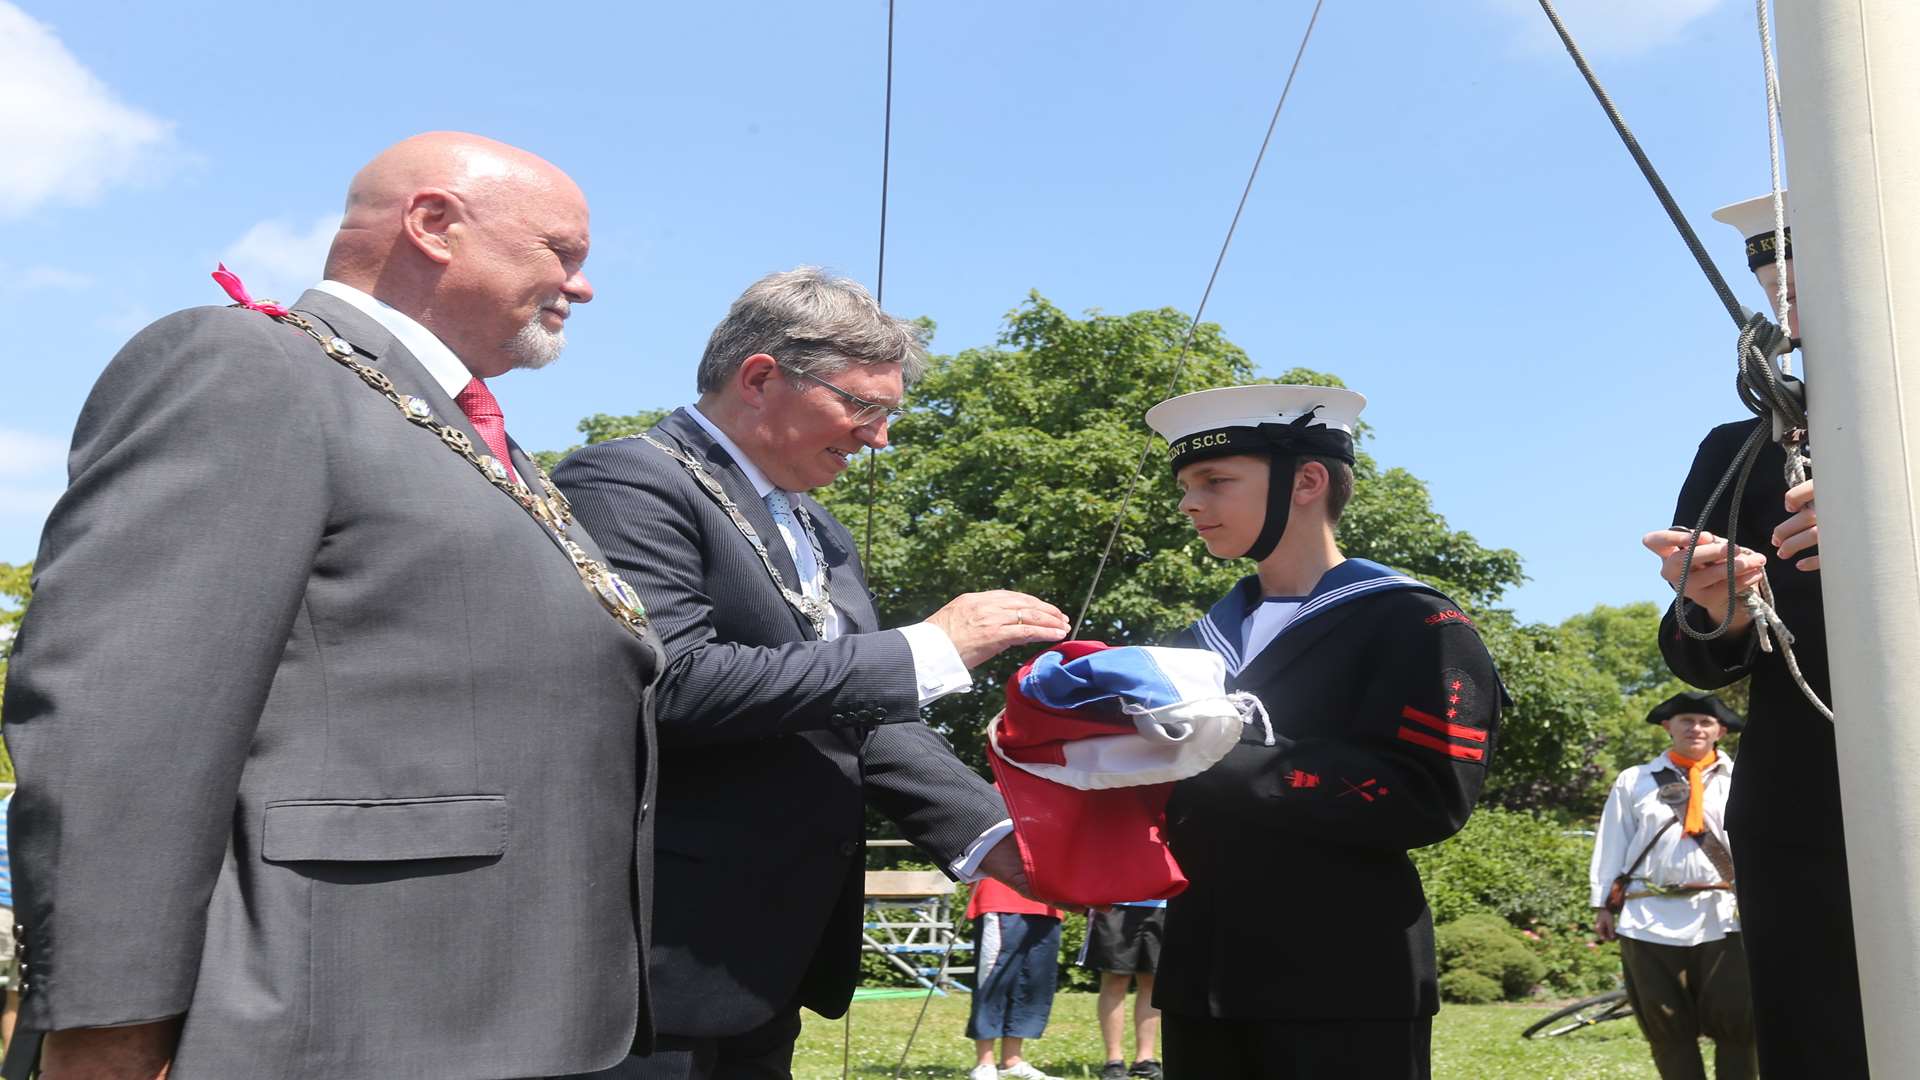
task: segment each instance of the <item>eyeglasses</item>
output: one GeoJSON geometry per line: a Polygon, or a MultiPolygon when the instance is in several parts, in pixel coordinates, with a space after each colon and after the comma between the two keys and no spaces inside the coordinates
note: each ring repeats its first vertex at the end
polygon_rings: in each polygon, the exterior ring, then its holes
{"type": "Polygon", "coordinates": [[[884,419],[889,424],[896,420],[903,412],[902,408],[872,401],[858,396],[812,373],[781,366],[782,371],[813,382],[829,390],[842,399],[849,409],[851,419],[857,428],[871,425],[884,419]]]}

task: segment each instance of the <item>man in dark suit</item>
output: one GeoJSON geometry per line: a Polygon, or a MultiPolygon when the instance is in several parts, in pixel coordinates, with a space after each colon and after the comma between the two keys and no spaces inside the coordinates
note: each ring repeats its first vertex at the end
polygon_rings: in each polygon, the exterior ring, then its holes
{"type": "MultiPolygon", "coordinates": [[[[553,359],[570,306],[587,301],[588,210],[578,188],[555,167],[523,151],[474,136],[435,132],[390,147],[355,178],[322,283],[288,311],[266,302],[177,312],[141,332],[104,371],[77,424],[68,490],[50,517],[10,671],[6,735],[21,778],[10,820],[25,993],[20,1030],[43,1034],[42,1078],[319,1078],[489,1080],[608,1068],[650,1037],[644,959],[651,853],[646,804],[653,780],[649,692],[662,663],[659,643],[601,566],[597,549],[506,432],[483,379],[553,359]]],[[[25,1052],[9,1061],[8,1077],[24,1077],[25,1052]]]]}
{"type": "Polygon", "coordinates": [[[658,865],[651,981],[658,999],[659,1051],[619,1075],[680,1079],[788,1077],[801,1006],[833,1018],[846,1010],[859,969],[864,804],[870,802],[956,878],[991,876],[1025,887],[1003,803],[918,716],[922,704],[971,685],[968,669],[1011,646],[1060,639],[1069,625],[1054,606],[1020,593],[964,594],[918,625],[882,630],[849,531],[805,492],[831,482],[861,448],[886,446],[888,420],[925,361],[916,327],[884,313],[860,285],[805,267],[763,278],[737,300],[709,342],[698,373],[698,405],[676,411],[646,435],[589,446],[563,462],[555,479],[651,611],[669,657],[658,696],[662,765],[656,825],[658,865]]]}

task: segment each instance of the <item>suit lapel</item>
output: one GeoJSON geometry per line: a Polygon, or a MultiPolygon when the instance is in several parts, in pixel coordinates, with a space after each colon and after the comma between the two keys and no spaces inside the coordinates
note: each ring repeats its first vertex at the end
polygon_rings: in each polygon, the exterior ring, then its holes
{"type": "Polygon", "coordinates": [[[352,343],[363,362],[384,372],[400,394],[419,397],[428,402],[438,422],[465,433],[478,452],[486,452],[486,443],[479,436],[464,413],[418,360],[377,322],[349,304],[323,292],[311,290],[304,294],[295,310],[322,323],[335,334],[352,343]]]}
{"type": "Polygon", "coordinates": [[[1331,632],[1368,605],[1365,600],[1359,600],[1334,607],[1296,626],[1290,627],[1247,663],[1231,683],[1235,689],[1265,685],[1331,632]]]}
{"type": "Polygon", "coordinates": [[[841,539],[844,530],[825,508],[809,495],[803,498],[804,509],[813,519],[825,559],[828,584],[835,608],[840,611],[843,634],[870,632],[878,628],[878,617],[871,600],[861,567],[851,545],[841,539]]]}
{"type": "MultiPolygon", "coordinates": [[[[769,559],[779,572],[786,587],[798,591],[800,579],[796,565],[764,501],[731,456],[684,409],[678,409],[660,422],[658,428],[671,436],[707,467],[733,502],[737,505],[765,548],[769,559]]],[[[809,639],[814,637],[812,625],[781,596],[779,602],[809,639]]],[[[726,531],[737,534],[738,530],[729,522],[726,531]]],[[[775,588],[770,580],[767,587],[775,588]]]]}

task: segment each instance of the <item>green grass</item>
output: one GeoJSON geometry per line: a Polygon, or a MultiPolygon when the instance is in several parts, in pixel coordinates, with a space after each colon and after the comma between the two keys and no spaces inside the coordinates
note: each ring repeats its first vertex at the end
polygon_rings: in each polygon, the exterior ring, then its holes
{"type": "MultiPolygon", "coordinates": [[[[1609,1023],[1556,1039],[1523,1042],[1519,1031],[1550,1010],[1536,1005],[1447,1006],[1436,1019],[1433,1057],[1435,1080],[1656,1080],[1646,1046],[1632,1020],[1609,1023]]],[[[1094,1017],[1093,994],[1061,994],[1056,1000],[1047,1037],[1027,1042],[1027,1057],[1048,1073],[1073,1080],[1095,1077],[1104,1057],[1094,1017]]],[[[921,1004],[918,998],[859,1001],[852,1012],[852,1077],[867,1080],[891,1078],[921,1004]]],[[[964,1080],[973,1063],[972,1043],[963,1036],[967,1013],[965,994],[934,998],[902,1076],[964,1080]]],[[[841,1075],[843,1025],[805,1012],[806,1024],[794,1058],[796,1080],[837,1080],[841,1075]]]]}

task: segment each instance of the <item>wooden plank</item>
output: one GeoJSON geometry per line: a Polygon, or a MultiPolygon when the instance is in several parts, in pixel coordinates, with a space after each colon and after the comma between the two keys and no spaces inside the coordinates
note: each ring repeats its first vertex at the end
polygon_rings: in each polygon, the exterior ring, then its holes
{"type": "Polygon", "coordinates": [[[954,883],[938,871],[866,871],[865,876],[865,897],[877,899],[908,899],[950,895],[955,891],[954,883]]]}

